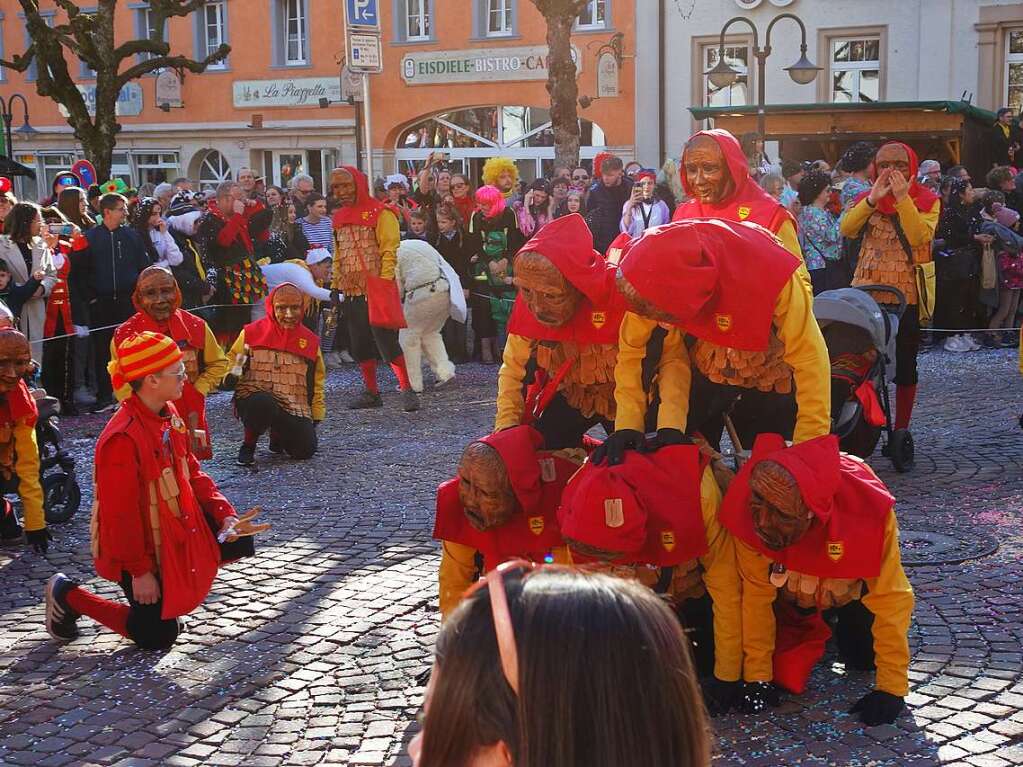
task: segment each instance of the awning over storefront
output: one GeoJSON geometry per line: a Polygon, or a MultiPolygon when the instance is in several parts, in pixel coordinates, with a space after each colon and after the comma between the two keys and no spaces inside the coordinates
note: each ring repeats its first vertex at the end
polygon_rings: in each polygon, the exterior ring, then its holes
{"type": "Polygon", "coordinates": [[[21,176],[35,179],[35,171],[22,164],[10,159],[6,157],[0,157],[0,176],[10,177],[21,176]]]}
{"type": "MultiPolygon", "coordinates": [[[[987,137],[996,119],[995,114],[961,101],[914,101],[908,102],[841,103],[768,105],[764,107],[766,140],[781,142],[781,153],[786,159],[809,160],[823,158],[834,165],[848,145],[857,141],[883,142],[889,140],[899,140],[913,146],[921,158],[936,158],[947,164],[964,164],[975,178],[981,178],[991,166],[987,137]]],[[[715,127],[726,129],[737,136],[757,130],[757,106],[729,107],[691,107],[689,111],[696,120],[713,120],[715,127]]]]}

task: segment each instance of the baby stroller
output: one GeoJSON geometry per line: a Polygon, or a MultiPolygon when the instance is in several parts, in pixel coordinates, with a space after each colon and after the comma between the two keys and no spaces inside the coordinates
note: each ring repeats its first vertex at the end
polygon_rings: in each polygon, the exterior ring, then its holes
{"type": "Polygon", "coordinates": [[[907,307],[903,292],[889,286],[872,285],[821,292],[814,300],[814,312],[827,346],[831,363],[832,432],[839,436],[841,450],[865,459],[872,454],[883,433],[885,438],[881,454],[890,458],[895,469],[901,473],[911,470],[914,463],[914,442],[908,429],[894,430],[888,392],[886,370],[895,361],[895,340],[899,321],[907,307]],[[890,294],[899,302],[895,308],[879,305],[867,291],[890,294]]]}
{"type": "Polygon", "coordinates": [[[60,407],[59,400],[46,394],[41,388],[33,392],[39,412],[36,428],[36,434],[40,457],[40,481],[44,499],[44,513],[48,524],[67,522],[77,511],[81,502],[81,492],[75,476],[75,460],[69,452],[61,447],[61,435],[58,427],[60,407]]]}

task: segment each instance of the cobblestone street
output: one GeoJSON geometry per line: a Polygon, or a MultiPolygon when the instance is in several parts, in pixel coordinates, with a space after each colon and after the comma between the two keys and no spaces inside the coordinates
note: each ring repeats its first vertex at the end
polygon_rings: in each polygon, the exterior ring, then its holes
{"type": "MultiPolygon", "coordinates": [[[[406,751],[423,691],[416,680],[428,667],[436,627],[436,547],[430,536],[435,486],[451,475],[464,443],[492,426],[496,367],[460,367],[457,387],[424,395],[422,412],[402,413],[395,393],[385,394],[385,409],[353,413],[342,408],[359,375],[353,367],[331,373],[328,383],[328,419],[320,428],[320,453],[310,462],[291,462],[270,454],[262,441],[255,471],[234,465],[241,432],[224,393],[209,402],[216,457],[206,467],[239,510],[260,504],[274,529],[257,540],[258,557],[223,570],[207,603],[189,617],[184,636],[169,653],[144,652],[84,618],[81,638],[65,646],[51,641],[43,628],[43,584],[58,569],[111,596],[120,590],[94,577],[88,542],[92,442],[104,423],[103,415],[66,421],[66,436],[80,457],[78,472],[85,497],[77,517],[56,529],[47,560],[20,548],[0,551],[0,764],[23,765],[408,765],[406,751]]],[[[978,767],[1023,764],[1023,481],[1023,436],[1016,421],[1023,401],[1015,351],[1005,350],[956,355],[933,351],[921,357],[921,385],[914,426],[918,464],[912,473],[898,476],[878,453],[871,461],[897,497],[904,558],[918,600],[911,632],[910,711],[893,726],[865,728],[844,712],[869,688],[873,674],[847,673],[831,651],[816,668],[807,693],[764,716],[715,719],[720,765],[971,765],[978,767]]]]}

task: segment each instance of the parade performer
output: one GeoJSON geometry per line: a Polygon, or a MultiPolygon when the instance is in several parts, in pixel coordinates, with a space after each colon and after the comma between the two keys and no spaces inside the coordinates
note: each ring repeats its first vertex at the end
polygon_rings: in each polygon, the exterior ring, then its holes
{"type": "Polygon", "coordinates": [[[46,630],[55,639],[68,642],[78,636],[77,619],[84,614],[145,649],[168,649],[182,630],[178,618],[191,612],[206,599],[223,557],[217,540],[230,541],[268,528],[251,522],[252,513],[240,517],[190,452],[186,426],[172,403],[182,396],[186,373],[182,352],[172,338],[147,331],[122,339],[109,366],[117,390],[127,382],[134,392],[122,404],[99,437],[95,452],[95,498],[91,525],[92,553],[98,576],[120,584],[129,604],[100,598],[60,572],[50,578],[46,587],[46,630]]]}
{"type": "Polygon", "coordinates": [[[714,129],[697,132],[685,144],[682,155],[681,182],[689,199],[677,207],[671,220],[717,218],[733,221],[746,221],[760,225],[777,235],[786,249],[802,259],[795,221],[791,213],[773,197],[761,188],[750,175],[748,161],[738,140],[728,130],[714,129]]]}
{"type": "Polygon", "coordinates": [[[559,526],[573,564],[595,563],[622,577],[635,578],[667,596],[681,614],[691,640],[698,668],[709,674],[713,669],[713,680],[704,687],[711,714],[721,713],[737,703],[741,694],[742,641],[740,588],[732,538],[717,520],[722,495],[712,470],[696,445],[677,444],[644,453],[631,450],[622,465],[603,466],[588,462],[567,483],[558,514],[559,526]],[[707,593],[713,610],[709,615],[707,593]]]}
{"type": "Polygon", "coordinates": [[[914,604],[913,592],[901,565],[893,496],[862,460],[839,452],[837,438],[832,434],[787,448],[779,435],[762,435],[754,446],[753,454],[731,484],[722,506],[721,521],[736,539],[736,555],[742,582],[745,703],[752,711],[777,703],[778,693],[771,680],[791,691],[802,692],[814,664],[821,656],[828,633],[823,618],[834,618],[837,649],[847,665],[857,669],[877,669],[875,688],[851,708],[869,726],[892,723],[902,711],[908,690],[909,647],[907,634],[914,604]]]}
{"type": "Polygon", "coordinates": [[[458,476],[441,484],[438,489],[433,537],[443,543],[439,574],[439,602],[442,619],[457,606],[464,593],[480,576],[508,559],[521,558],[536,562],[567,562],[557,522],[556,513],[564,485],[583,461],[582,451],[542,451],[542,436],[530,426],[519,426],[472,442],[464,449],[458,469],[458,476]]]}
{"type": "Polygon", "coordinates": [[[614,272],[593,248],[591,233],[581,215],[573,214],[551,221],[523,246],[514,260],[515,285],[519,290],[509,321],[507,341],[498,380],[496,431],[530,420],[543,435],[547,449],[578,446],[585,432],[599,422],[610,428],[615,416],[614,395],[618,332],[626,307],[614,284],[614,272]],[[528,369],[536,367],[528,403],[523,391],[528,369]]]}
{"type": "Polygon", "coordinates": [[[482,179],[484,185],[493,186],[499,189],[505,199],[506,205],[510,208],[518,200],[519,178],[518,169],[514,161],[506,157],[492,157],[486,160],[482,169],[482,179]]]}
{"type": "MultiPolygon", "coordinates": [[[[32,365],[31,347],[26,336],[7,324],[0,332],[0,476],[4,494],[16,492],[21,498],[24,517],[24,538],[38,553],[45,554],[52,537],[46,525],[40,481],[40,460],[35,428],[38,412],[36,404],[23,378],[32,365]]],[[[22,537],[22,530],[11,502],[4,497],[0,502],[0,542],[19,541],[22,537]]]]}
{"type": "MultiPolygon", "coordinates": [[[[116,329],[111,345],[111,358],[115,357],[117,348],[127,337],[146,331],[165,335],[175,341],[182,352],[187,377],[183,385],[182,396],[174,401],[175,408],[187,425],[191,452],[200,460],[212,458],[212,441],[207,424],[205,402],[208,395],[217,389],[228,370],[228,361],[211,328],[203,319],[181,308],[182,296],[176,280],[169,267],[149,266],[141,272],[131,299],[138,312],[116,329]]],[[[126,381],[115,393],[119,402],[131,397],[132,389],[126,381]]]]}
{"type": "MultiPolygon", "coordinates": [[[[903,293],[907,302],[906,309],[899,321],[896,343],[895,377],[896,391],[895,430],[909,428],[918,383],[917,356],[920,342],[919,301],[916,278],[916,266],[933,261],[932,244],[941,208],[941,199],[917,181],[918,159],[911,147],[898,142],[889,142],[880,147],[875,156],[870,176],[873,185],[869,191],[861,193],[853,207],[842,216],[840,227],[842,236],[851,240],[863,237],[852,285],[882,285],[894,287],[903,293]]],[[[878,303],[890,305],[896,302],[891,293],[878,292],[872,294],[878,303]]]]}
{"type": "Polygon", "coordinates": [[[351,165],[333,169],[330,179],[332,194],[340,206],[333,215],[334,247],[332,274],[332,288],[345,296],[344,311],[350,339],[349,351],[359,364],[366,390],[348,405],[349,409],[380,408],[383,404],[376,378],[377,353],[387,362],[396,376],[402,393],[402,409],[410,413],[419,409],[419,399],[412,389],[398,335],[399,331],[370,325],[367,292],[367,275],[394,281],[397,248],[400,240],[398,219],[390,209],[371,195],[365,175],[351,165]]]}
{"type": "Polygon", "coordinates": [[[813,314],[810,288],[797,269],[800,263],[760,226],[715,220],[692,220],[653,228],[627,246],[619,267],[618,285],[631,309],[622,323],[615,376],[616,428],[594,459],[618,462],[624,449],[638,446],[646,425],[648,405],[657,405],[655,426],[702,434],[716,449],[720,437],[722,415],[736,397],[764,391],[751,418],[733,416],[743,444],[751,443],[753,434],[768,431],[782,432],[799,442],[830,432],[830,365],[827,349],[813,314]],[[686,333],[696,338],[690,350],[683,340],[686,333]]]}
{"type": "Polygon", "coordinates": [[[273,290],[266,300],[266,316],[245,326],[228,355],[230,369],[221,388],[235,391],[234,402],[235,410],[245,429],[243,442],[238,452],[237,462],[244,466],[253,466],[256,443],[262,434],[269,430],[269,450],[275,453],[285,452],[294,459],[310,459],[317,450],[316,424],[325,418],[324,382],[325,369],[317,335],[302,324],[308,299],[296,285],[284,283],[273,290]]]}

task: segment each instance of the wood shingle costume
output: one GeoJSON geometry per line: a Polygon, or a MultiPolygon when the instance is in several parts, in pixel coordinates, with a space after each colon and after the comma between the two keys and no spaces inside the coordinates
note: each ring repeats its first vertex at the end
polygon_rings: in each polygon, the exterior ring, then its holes
{"type": "Polygon", "coordinates": [[[330,179],[332,194],[342,205],[333,213],[334,245],[331,288],[344,295],[344,308],[350,340],[349,350],[360,366],[366,390],[348,405],[353,409],[379,407],[383,404],[376,378],[376,362],[378,353],[391,367],[402,391],[403,408],[407,411],[419,410],[419,403],[409,381],[397,330],[372,326],[370,322],[367,289],[367,275],[394,281],[397,249],[400,239],[399,222],[394,212],[371,195],[365,175],[351,165],[333,169],[330,179]]]}
{"type": "Polygon", "coordinates": [[[875,689],[852,708],[868,726],[892,722],[904,708],[903,699],[908,693],[909,644],[907,635],[914,604],[913,592],[901,565],[893,496],[861,459],[839,453],[837,437],[830,434],[787,448],[779,435],[762,435],[754,446],[753,455],[731,483],[722,507],[721,521],[736,540],[736,555],[742,580],[744,676],[753,707],[772,704],[777,697],[766,684],[772,680],[790,690],[801,692],[829,634],[820,617],[833,618],[836,643],[844,661],[856,669],[877,668],[875,689]]]}
{"type": "Polygon", "coordinates": [[[557,518],[572,564],[594,564],[619,576],[637,579],[667,596],[683,616],[698,664],[732,694],[714,702],[718,711],[726,709],[738,698],[742,662],[740,586],[732,538],[718,521],[721,493],[713,473],[696,444],[663,446],[652,452],[629,451],[620,465],[598,465],[588,461],[567,483],[557,518]]]}
{"type": "MultiPolygon", "coordinates": [[[[648,405],[657,400],[656,428],[701,433],[715,446],[721,429],[708,434],[705,427],[735,399],[763,381],[774,381],[769,374],[780,362],[795,385],[795,414],[782,403],[772,409],[773,399],[765,400],[750,420],[736,423],[739,432],[758,433],[768,424],[800,441],[830,432],[830,368],[827,350],[812,311],[812,299],[808,283],[799,273],[799,261],[760,226],[715,220],[692,220],[653,228],[626,246],[619,268],[618,284],[630,307],[622,324],[616,370],[616,431],[606,446],[614,455],[633,444],[646,427],[648,405]],[[662,338],[659,350],[650,345],[656,334],[662,338]],[[690,348],[684,336],[695,338],[690,348]]],[[[783,400],[793,395],[771,395],[783,400]]]]}
{"type": "MultiPolygon", "coordinates": [[[[855,205],[843,215],[840,226],[842,236],[851,239],[863,237],[852,285],[884,285],[896,288],[905,295],[907,306],[900,321],[896,341],[895,377],[896,393],[895,429],[909,428],[918,380],[917,357],[920,341],[918,298],[915,276],[915,266],[933,261],[931,248],[941,209],[941,199],[917,181],[918,159],[911,147],[898,142],[889,142],[880,147],[871,166],[872,190],[860,194],[855,205]]],[[[873,295],[880,304],[892,304],[897,302],[892,294],[879,292],[873,295]]]]}
{"type": "MultiPolygon", "coordinates": [[[[171,271],[167,267],[150,266],[140,274],[132,299],[138,312],[116,329],[111,345],[111,357],[116,356],[116,347],[128,337],[146,331],[165,335],[173,339],[182,351],[187,376],[181,398],[173,403],[189,429],[192,453],[200,460],[212,458],[212,441],[207,424],[205,405],[206,396],[217,388],[227,372],[228,361],[211,328],[203,319],[181,308],[182,296],[178,284],[171,271]]],[[[114,392],[120,402],[131,396],[131,388],[126,384],[114,392]]]]}
{"type": "Polygon", "coordinates": [[[530,421],[545,437],[545,446],[551,449],[578,446],[584,433],[596,423],[612,424],[614,419],[614,368],[617,357],[618,330],[625,311],[625,302],[614,286],[614,271],[592,247],[592,237],[582,217],[575,213],[550,222],[522,247],[515,259],[515,283],[519,290],[509,321],[508,337],[498,378],[496,431],[530,421]],[[528,396],[523,391],[531,360],[537,369],[528,396]]]}
{"type": "MultiPolygon", "coordinates": [[[[32,364],[31,348],[27,337],[13,327],[0,329],[0,479],[5,493],[16,492],[22,500],[25,540],[40,553],[46,553],[51,536],[46,526],[43,504],[43,493],[40,483],[40,459],[35,429],[38,413],[36,403],[23,378],[32,364]]],[[[22,526],[18,521],[11,503],[4,498],[0,507],[0,540],[11,541],[22,538],[22,526]]]]}
{"type": "Polygon", "coordinates": [[[440,611],[444,618],[457,606],[466,590],[483,574],[509,559],[521,558],[536,562],[567,562],[556,515],[564,486],[583,461],[582,450],[546,451],[541,449],[542,437],[534,428],[524,425],[499,432],[470,443],[464,451],[456,477],[441,484],[438,489],[433,537],[442,542],[442,556],[438,575],[440,611]]]}
{"type": "Polygon", "coordinates": [[[291,283],[281,283],[266,298],[266,317],[245,326],[228,355],[231,367],[222,388],[234,389],[234,408],[245,429],[243,442],[237,460],[242,465],[252,465],[256,442],[263,433],[270,431],[270,451],[287,453],[291,458],[310,459],[317,449],[316,424],[325,417],[324,383],[325,369],[317,335],[301,323],[309,298],[291,283]]]}

